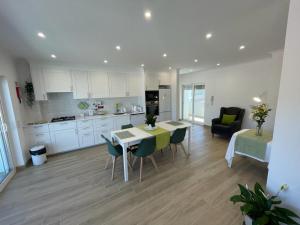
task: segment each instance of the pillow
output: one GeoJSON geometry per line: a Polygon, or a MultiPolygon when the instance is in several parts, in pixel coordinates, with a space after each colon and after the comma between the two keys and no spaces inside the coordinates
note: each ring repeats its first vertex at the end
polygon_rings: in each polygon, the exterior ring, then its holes
{"type": "Polygon", "coordinates": [[[223,116],[221,120],[221,124],[228,125],[229,125],[234,122],[237,116],[238,115],[233,115],[223,114],[223,116]]]}

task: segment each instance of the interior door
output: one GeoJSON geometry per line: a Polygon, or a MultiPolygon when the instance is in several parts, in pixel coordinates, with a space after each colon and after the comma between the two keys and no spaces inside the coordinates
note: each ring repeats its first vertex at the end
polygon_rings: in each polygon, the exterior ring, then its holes
{"type": "Polygon", "coordinates": [[[182,88],[182,119],[185,120],[195,123],[203,124],[204,122],[205,102],[205,85],[201,84],[190,84],[188,85],[183,85],[182,88]]]}
{"type": "Polygon", "coordinates": [[[15,168],[12,161],[9,143],[8,141],[7,126],[5,122],[4,114],[2,108],[2,102],[0,98],[0,192],[2,191],[5,186],[14,174],[15,172],[15,168]]]}

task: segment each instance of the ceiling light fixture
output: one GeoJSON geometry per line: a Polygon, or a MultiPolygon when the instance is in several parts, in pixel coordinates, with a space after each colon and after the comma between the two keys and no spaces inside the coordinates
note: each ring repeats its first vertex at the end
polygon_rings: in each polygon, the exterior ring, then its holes
{"type": "Polygon", "coordinates": [[[241,50],[245,49],[245,45],[241,45],[239,48],[239,50],[241,50]]]}
{"type": "Polygon", "coordinates": [[[121,50],[121,46],[118,45],[114,48],[116,48],[116,50],[120,51],[121,50]]]}
{"type": "Polygon", "coordinates": [[[206,39],[210,39],[212,37],[212,33],[207,33],[206,35],[206,39]]]}
{"type": "Polygon", "coordinates": [[[141,67],[144,67],[144,64],[141,64],[141,67]]]}
{"type": "Polygon", "coordinates": [[[169,70],[172,70],[172,67],[170,65],[169,70]]]}
{"type": "Polygon", "coordinates": [[[198,61],[198,59],[194,59],[194,62],[197,63],[198,61]]]}
{"type": "Polygon", "coordinates": [[[146,10],[144,13],[144,16],[146,20],[151,20],[152,16],[152,14],[150,10],[146,10]]]}
{"type": "Polygon", "coordinates": [[[43,32],[39,32],[38,31],[37,36],[43,39],[47,38],[46,37],[46,36],[43,32]]]}
{"type": "Polygon", "coordinates": [[[218,63],[215,65],[219,66],[222,64],[218,63]]]}
{"type": "Polygon", "coordinates": [[[104,59],[106,60],[102,61],[106,64],[108,63],[108,60],[104,59]]]}
{"type": "Polygon", "coordinates": [[[165,54],[164,52],[163,57],[166,58],[167,56],[166,52],[165,54]]]}
{"type": "Polygon", "coordinates": [[[51,58],[56,59],[57,58],[55,54],[51,54],[51,58]]]}
{"type": "Polygon", "coordinates": [[[260,97],[253,97],[253,101],[257,102],[258,103],[262,102],[262,101],[260,97]]]}

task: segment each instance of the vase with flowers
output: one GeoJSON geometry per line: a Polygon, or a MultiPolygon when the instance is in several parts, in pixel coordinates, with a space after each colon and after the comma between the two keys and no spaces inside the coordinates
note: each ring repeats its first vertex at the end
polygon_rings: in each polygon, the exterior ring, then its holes
{"type": "Polygon", "coordinates": [[[262,127],[265,122],[268,115],[271,110],[267,105],[268,104],[263,103],[255,106],[252,106],[251,115],[250,113],[250,118],[256,121],[257,125],[256,130],[256,134],[257,136],[261,136],[262,134],[262,127]]]}

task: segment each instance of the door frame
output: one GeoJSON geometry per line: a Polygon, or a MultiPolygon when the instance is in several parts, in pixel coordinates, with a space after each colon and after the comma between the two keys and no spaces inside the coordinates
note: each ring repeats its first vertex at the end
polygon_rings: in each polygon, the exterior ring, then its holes
{"type": "MultiPolygon", "coordinates": [[[[3,86],[5,81],[6,85],[8,85],[8,84],[7,80],[1,79],[1,75],[0,78],[0,89],[1,87],[2,91],[0,91],[0,114],[2,114],[2,121],[6,128],[4,130],[4,141],[6,145],[7,149],[6,148],[7,153],[6,156],[11,170],[8,174],[0,184],[0,192],[4,191],[3,190],[16,173],[16,167],[12,157],[11,145],[10,140],[10,136],[8,131],[9,127],[7,124],[8,118],[6,114],[6,110],[4,110],[3,106],[5,102],[3,101],[3,97],[2,95],[4,90],[3,86]]],[[[12,101],[12,100],[9,95],[10,101],[12,101]]],[[[1,127],[1,122],[0,125],[1,127]]]]}
{"type": "Polygon", "coordinates": [[[184,100],[183,86],[192,86],[192,118],[191,122],[189,119],[188,121],[194,124],[201,125],[205,124],[203,123],[205,122],[201,123],[195,122],[194,117],[194,111],[195,113],[194,107],[195,103],[194,105],[195,93],[195,86],[198,85],[204,85],[202,86],[206,87],[205,83],[201,82],[195,82],[197,83],[193,83],[181,84],[181,119],[184,120],[183,116],[183,112],[184,100]]]}

